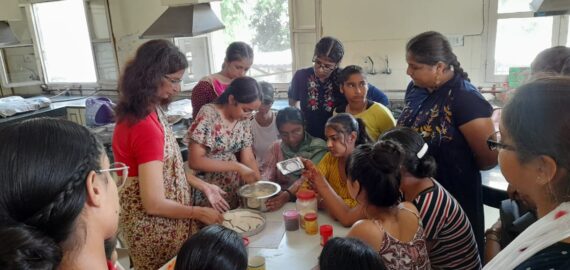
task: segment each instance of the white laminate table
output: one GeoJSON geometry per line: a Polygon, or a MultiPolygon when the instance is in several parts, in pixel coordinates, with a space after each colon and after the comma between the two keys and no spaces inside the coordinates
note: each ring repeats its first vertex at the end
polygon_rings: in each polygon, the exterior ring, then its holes
{"type": "MultiPolygon", "coordinates": [[[[286,231],[277,249],[248,247],[248,257],[261,256],[265,257],[266,266],[266,270],[310,270],[318,264],[318,257],[321,253],[322,247],[320,244],[320,234],[312,235],[307,235],[301,227],[298,231],[286,231]]],[[[349,228],[343,227],[339,222],[335,221],[324,211],[319,211],[318,216],[318,226],[328,224],[333,226],[333,236],[338,236],[342,237],[346,236],[349,228]]],[[[265,213],[268,222],[283,222],[282,213],[287,210],[295,209],[295,203],[288,203],[279,210],[265,213]]],[[[168,269],[168,264],[159,269],[164,270],[168,269]]],[[[259,233],[261,234],[268,233],[267,229],[259,233]]]]}
{"type": "MultiPolygon", "coordinates": [[[[258,255],[265,257],[267,270],[310,270],[318,264],[318,257],[321,253],[322,247],[320,244],[320,234],[312,235],[307,235],[301,227],[298,231],[286,231],[277,249],[257,248],[248,248],[248,254],[250,257],[258,255]]],[[[339,236],[344,237],[347,233],[349,228],[343,227],[339,222],[335,221],[324,211],[319,211],[318,218],[318,225],[328,224],[333,226],[333,236],[339,236]]],[[[268,221],[279,221],[283,222],[282,212],[286,210],[295,209],[295,203],[287,203],[284,207],[274,212],[265,213],[268,221]]],[[[262,230],[261,234],[265,233],[262,230]]]]}

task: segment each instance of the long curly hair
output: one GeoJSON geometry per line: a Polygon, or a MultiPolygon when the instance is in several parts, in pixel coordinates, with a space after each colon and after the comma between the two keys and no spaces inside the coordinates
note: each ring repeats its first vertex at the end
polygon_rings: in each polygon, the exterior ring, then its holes
{"type": "Polygon", "coordinates": [[[146,42],[138,48],[135,57],[127,65],[124,71],[119,84],[119,101],[115,110],[118,122],[125,120],[134,123],[146,117],[152,110],[155,105],[169,103],[156,95],[165,75],[174,73],[188,67],[188,63],[186,58],[175,45],[168,41],[156,39],[146,42]]]}

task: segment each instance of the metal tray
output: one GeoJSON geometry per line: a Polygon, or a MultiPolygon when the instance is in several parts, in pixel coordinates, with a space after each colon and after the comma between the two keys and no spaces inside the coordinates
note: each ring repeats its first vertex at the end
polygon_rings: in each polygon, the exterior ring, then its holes
{"type": "Polygon", "coordinates": [[[262,212],[254,210],[241,208],[231,210],[225,213],[249,212],[262,218],[262,222],[261,225],[255,228],[247,230],[243,232],[241,232],[232,227],[233,224],[228,224],[224,213],[224,221],[222,225],[239,233],[243,236],[247,236],[247,237],[255,235],[262,231],[265,227],[266,223],[266,218],[264,214],[262,212]]]}

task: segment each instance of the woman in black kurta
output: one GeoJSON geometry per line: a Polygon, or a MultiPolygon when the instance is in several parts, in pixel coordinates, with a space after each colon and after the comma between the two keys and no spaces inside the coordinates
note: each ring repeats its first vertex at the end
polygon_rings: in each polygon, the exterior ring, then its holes
{"type": "Polygon", "coordinates": [[[406,59],[408,63],[407,73],[413,80],[407,88],[405,99],[406,105],[398,121],[398,125],[412,128],[420,132],[429,147],[428,153],[437,160],[437,179],[457,200],[465,211],[471,223],[481,253],[483,246],[484,217],[483,216],[481,176],[479,170],[491,168],[497,164],[497,152],[489,150],[486,145],[486,139],[495,131],[491,120],[492,108],[471,83],[451,50],[449,43],[444,36],[436,32],[425,32],[408,41],[406,59]]]}

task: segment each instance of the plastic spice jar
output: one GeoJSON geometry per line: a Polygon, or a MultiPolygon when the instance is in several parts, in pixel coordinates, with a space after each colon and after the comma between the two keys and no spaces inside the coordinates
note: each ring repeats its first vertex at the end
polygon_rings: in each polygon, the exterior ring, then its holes
{"type": "Polygon", "coordinates": [[[317,201],[315,192],[311,190],[305,190],[297,192],[296,208],[299,214],[301,228],[305,228],[304,219],[304,215],[307,213],[311,212],[316,213],[317,211],[317,201]]]}
{"type": "Polygon", "coordinates": [[[297,231],[299,228],[299,215],[297,211],[295,210],[288,210],[283,212],[283,217],[286,231],[297,231]]]}
{"type": "Polygon", "coordinates": [[[321,246],[324,246],[328,240],[332,237],[333,233],[333,227],[330,225],[324,225],[320,226],[321,244],[321,246]]]}
{"type": "Polygon", "coordinates": [[[306,213],[304,217],[305,223],[305,232],[310,235],[313,235],[317,234],[318,230],[317,213],[313,212],[308,212],[310,213],[306,213]]]}

